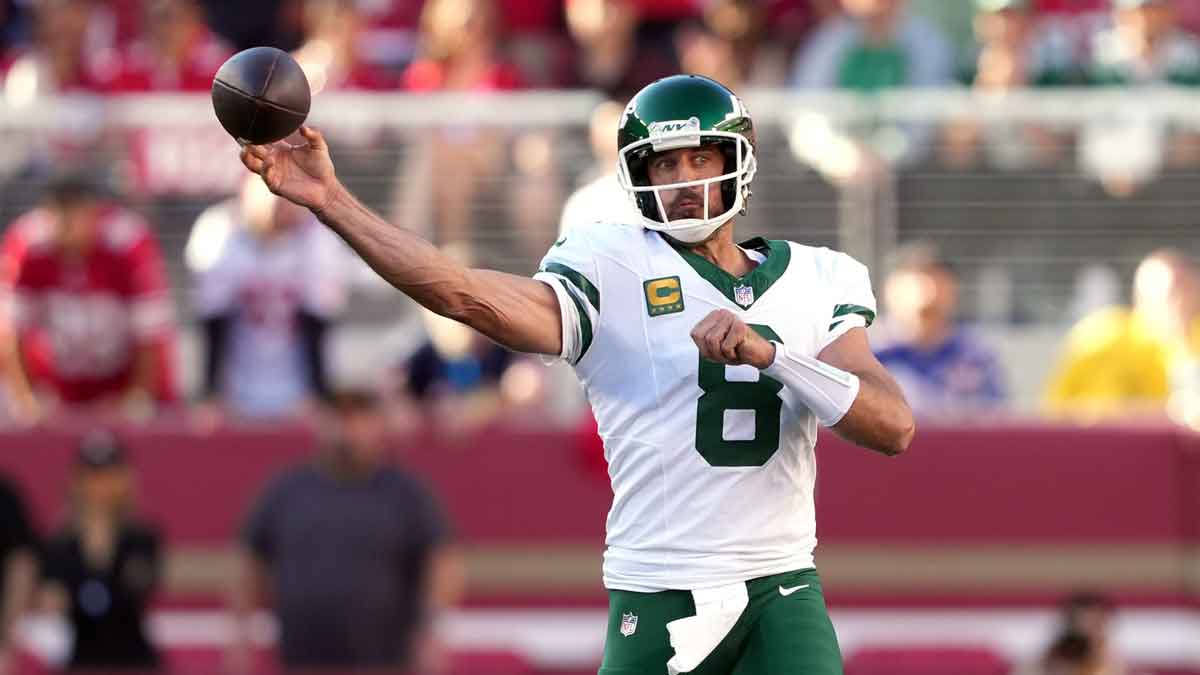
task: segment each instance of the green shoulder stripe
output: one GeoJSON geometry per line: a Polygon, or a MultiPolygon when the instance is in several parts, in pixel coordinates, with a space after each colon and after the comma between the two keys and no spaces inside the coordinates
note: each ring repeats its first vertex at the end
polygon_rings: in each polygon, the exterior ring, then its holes
{"type": "Polygon", "coordinates": [[[582,301],[579,298],[567,285],[561,278],[558,282],[562,285],[565,292],[576,306],[580,322],[580,333],[579,337],[581,346],[579,356],[574,362],[575,365],[583,358],[591,344],[593,339],[593,330],[591,321],[582,301]]]}
{"type": "Polygon", "coordinates": [[[864,318],[866,326],[870,326],[873,322],[875,318],[875,312],[868,308],[863,306],[852,304],[843,304],[835,306],[832,317],[834,319],[828,330],[832,330],[845,320],[839,317],[845,317],[851,315],[859,315],[864,318]]]}
{"type": "Polygon", "coordinates": [[[584,295],[595,310],[599,313],[600,307],[600,302],[598,289],[583,275],[567,266],[559,263],[552,262],[546,264],[541,271],[556,274],[568,280],[584,295]]]}

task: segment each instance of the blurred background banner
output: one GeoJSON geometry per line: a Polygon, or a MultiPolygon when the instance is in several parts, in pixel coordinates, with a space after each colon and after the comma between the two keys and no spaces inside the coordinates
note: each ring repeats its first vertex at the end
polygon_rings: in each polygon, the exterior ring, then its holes
{"type": "Polygon", "coordinates": [[[384,283],[309,213],[275,198],[239,164],[238,147],[214,119],[209,94],[213,73],[236,49],[269,44],[292,52],[314,91],[310,123],[326,133],[340,179],[384,218],[421,233],[462,263],[529,276],[560,235],[638,217],[616,178],[616,128],[630,97],[649,81],[681,71],[713,76],[742,95],[756,122],[758,173],[738,237],[766,236],[843,250],[868,265],[881,308],[871,345],[902,386],[922,429],[908,455],[886,463],[827,434],[820,441],[818,565],[850,675],[1037,673],[1200,674],[1200,97],[1200,2],[1190,0],[311,0],[0,0],[0,675],[86,669],[197,673],[357,668],[471,675],[595,673],[603,649],[606,598],[599,573],[611,496],[602,441],[570,369],[506,351],[466,328],[423,310],[384,283]]]}

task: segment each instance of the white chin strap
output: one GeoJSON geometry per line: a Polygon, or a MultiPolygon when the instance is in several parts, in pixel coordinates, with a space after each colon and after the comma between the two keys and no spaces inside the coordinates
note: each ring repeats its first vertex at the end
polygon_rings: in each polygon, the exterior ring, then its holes
{"type": "Polygon", "coordinates": [[[706,239],[744,208],[747,188],[756,171],[756,160],[748,140],[739,134],[728,132],[703,132],[705,137],[725,137],[734,141],[736,146],[736,163],[734,171],[706,179],[662,185],[634,185],[627,158],[629,152],[651,143],[655,151],[699,146],[699,136],[693,131],[647,139],[623,148],[618,161],[618,179],[641,215],[642,225],[648,229],[661,232],[683,243],[698,243],[706,239]],[[703,198],[703,217],[669,220],[662,197],[662,191],[680,190],[697,187],[703,198]],[[726,181],[736,181],[733,204],[720,214],[710,216],[710,186],[715,183],[720,184],[726,181]],[[638,198],[641,193],[649,193],[653,195],[659,219],[647,217],[640,208],[638,198]]]}

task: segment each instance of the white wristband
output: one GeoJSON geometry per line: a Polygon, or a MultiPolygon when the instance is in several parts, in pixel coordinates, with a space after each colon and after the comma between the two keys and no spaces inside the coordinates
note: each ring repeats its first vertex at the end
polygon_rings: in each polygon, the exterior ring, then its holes
{"type": "Polygon", "coordinates": [[[774,341],[776,349],[774,362],[761,372],[784,384],[785,389],[813,412],[820,423],[826,427],[836,425],[847,412],[858,395],[861,382],[857,376],[808,356],[790,350],[783,344],[774,341]]]}

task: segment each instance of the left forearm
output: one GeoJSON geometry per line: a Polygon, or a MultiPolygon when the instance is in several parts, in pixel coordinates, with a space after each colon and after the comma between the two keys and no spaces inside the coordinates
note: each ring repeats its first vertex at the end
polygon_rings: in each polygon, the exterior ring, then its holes
{"type": "Polygon", "coordinates": [[[842,419],[831,427],[838,435],[855,444],[889,455],[897,455],[906,450],[915,433],[915,425],[911,411],[900,389],[890,377],[881,377],[873,372],[855,372],[860,384],[858,394],[853,403],[842,419]]]}
{"type": "Polygon", "coordinates": [[[797,348],[761,336],[730,311],[714,310],[694,327],[691,334],[702,358],[719,363],[752,365],[785,387],[784,401],[809,410],[819,422],[855,444],[890,455],[897,455],[906,450],[915,432],[912,413],[899,386],[870,350],[864,327],[853,327],[827,345],[814,357],[797,348]]]}

